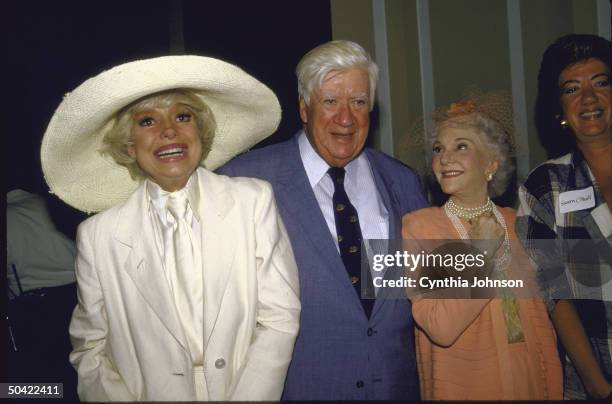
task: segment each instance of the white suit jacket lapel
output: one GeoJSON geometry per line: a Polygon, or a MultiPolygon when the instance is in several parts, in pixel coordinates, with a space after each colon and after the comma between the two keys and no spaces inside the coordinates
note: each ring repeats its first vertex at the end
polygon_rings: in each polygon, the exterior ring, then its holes
{"type": "Polygon", "coordinates": [[[216,324],[227,285],[228,279],[231,272],[235,253],[236,226],[231,220],[230,212],[235,202],[224,179],[200,167],[197,172],[199,184],[199,213],[201,218],[202,234],[202,259],[204,271],[203,277],[204,281],[204,346],[206,347],[216,324]]]}
{"type": "Polygon", "coordinates": [[[114,238],[122,245],[126,252],[124,269],[132,279],[136,287],[167,329],[182,347],[187,351],[187,343],[177,315],[173,298],[164,271],[161,258],[155,242],[153,226],[149,217],[146,191],[143,184],[130,197],[121,210],[119,215],[114,238]]]}

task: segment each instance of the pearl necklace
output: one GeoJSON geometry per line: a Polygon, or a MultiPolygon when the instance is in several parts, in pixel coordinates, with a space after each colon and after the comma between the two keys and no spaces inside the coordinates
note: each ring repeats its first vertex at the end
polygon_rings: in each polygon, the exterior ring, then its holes
{"type": "Polygon", "coordinates": [[[446,210],[451,212],[454,215],[466,219],[472,219],[479,216],[491,211],[494,205],[488,196],[485,204],[481,206],[472,208],[467,208],[456,204],[451,197],[444,205],[446,210]]]}
{"type": "MultiPolygon", "coordinates": [[[[495,267],[495,271],[503,271],[508,266],[510,259],[510,242],[506,223],[503,217],[495,205],[488,198],[487,205],[490,204],[490,210],[492,210],[497,220],[504,230],[504,241],[502,245],[502,251],[501,256],[497,257],[497,253],[494,259],[495,267]]],[[[447,202],[444,206],[445,213],[462,240],[468,240],[469,238],[467,231],[459,219],[459,215],[452,211],[447,202]]],[[[451,201],[450,197],[448,201],[451,201]]]]}
{"type": "MultiPolygon", "coordinates": [[[[519,304],[511,290],[507,290],[503,288],[500,290],[502,299],[501,308],[504,321],[506,325],[506,337],[509,344],[520,342],[525,340],[519,313],[519,304]]],[[[509,264],[511,256],[510,251],[510,242],[506,223],[503,217],[495,205],[493,203],[492,210],[497,220],[504,229],[504,240],[501,254],[497,253],[493,259],[494,269],[494,276],[499,279],[506,279],[506,269],[509,264]]],[[[445,212],[455,228],[457,232],[463,240],[469,239],[467,231],[457,216],[450,211],[445,204],[445,212]]],[[[540,362],[542,360],[540,355],[540,362]]]]}

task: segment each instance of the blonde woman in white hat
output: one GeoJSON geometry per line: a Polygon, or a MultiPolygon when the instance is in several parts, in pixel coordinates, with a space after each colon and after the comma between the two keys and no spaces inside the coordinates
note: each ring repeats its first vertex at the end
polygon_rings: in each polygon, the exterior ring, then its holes
{"type": "Polygon", "coordinates": [[[44,136],[41,153],[44,174],[52,192],[77,209],[100,213],[80,224],[77,237],[78,253],[76,264],[78,303],[69,329],[74,349],[69,358],[78,373],[78,394],[83,401],[279,400],[298,329],[300,308],[297,273],[292,250],[268,183],[259,180],[216,175],[209,172],[275,131],[280,119],[280,106],[272,91],[237,67],[215,59],[195,56],[171,56],[126,63],[89,79],[65,97],[55,113],[44,136]]]}

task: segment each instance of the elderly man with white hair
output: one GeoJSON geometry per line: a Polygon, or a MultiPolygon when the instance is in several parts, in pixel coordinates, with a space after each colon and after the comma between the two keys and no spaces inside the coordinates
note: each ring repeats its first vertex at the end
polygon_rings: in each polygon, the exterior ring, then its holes
{"type": "Polygon", "coordinates": [[[361,267],[372,254],[363,241],[370,239],[400,239],[401,216],[427,205],[413,171],[398,161],[378,151],[364,147],[367,138],[378,73],[377,65],[360,45],[349,41],[333,41],[318,46],[306,54],[297,66],[299,109],[303,127],[290,141],[252,151],[236,158],[219,171],[232,176],[250,176],[267,180],[272,184],[280,213],[287,228],[298,266],[302,307],[300,329],[282,397],[287,400],[332,399],[365,400],[417,399],[418,391],[410,301],[405,298],[384,299],[380,293],[364,295],[361,291],[371,291],[372,281],[368,266],[361,267]]]}

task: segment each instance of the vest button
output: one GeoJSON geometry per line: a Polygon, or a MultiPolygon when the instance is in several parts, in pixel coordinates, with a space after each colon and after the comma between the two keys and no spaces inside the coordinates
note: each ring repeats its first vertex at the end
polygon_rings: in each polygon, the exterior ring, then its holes
{"type": "Polygon", "coordinates": [[[226,363],[224,359],[222,358],[220,358],[215,361],[215,366],[217,369],[221,369],[225,367],[226,363]]]}

